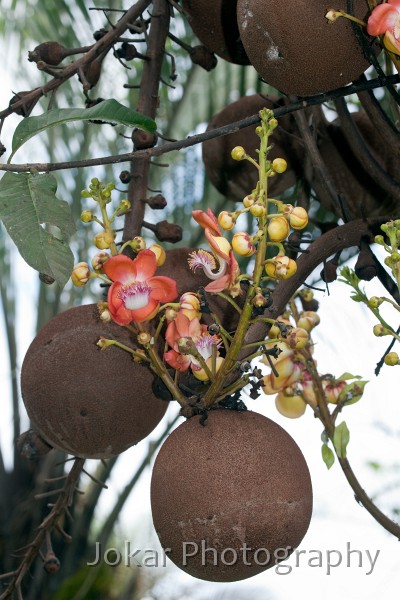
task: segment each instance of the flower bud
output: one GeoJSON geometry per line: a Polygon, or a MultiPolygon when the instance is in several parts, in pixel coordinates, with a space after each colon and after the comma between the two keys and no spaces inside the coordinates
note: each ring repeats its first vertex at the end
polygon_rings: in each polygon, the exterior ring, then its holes
{"type": "Polygon", "coordinates": [[[222,229],[229,231],[230,230],[235,226],[236,220],[232,214],[233,213],[231,213],[227,211],[222,211],[218,216],[218,223],[222,229]]]}
{"type": "Polygon", "coordinates": [[[280,392],[275,399],[275,404],[277,409],[279,413],[288,418],[298,418],[302,416],[305,412],[307,405],[303,398],[299,395],[285,395],[285,392],[280,392]]]}
{"type": "Polygon", "coordinates": [[[243,147],[241,146],[237,146],[233,148],[231,152],[231,156],[233,160],[238,161],[244,160],[246,156],[246,153],[243,147]]]}
{"type": "Polygon", "coordinates": [[[178,314],[176,310],[170,307],[168,307],[165,311],[165,316],[167,321],[173,321],[176,319],[177,315],[178,314]]]}
{"type": "Polygon", "coordinates": [[[250,207],[250,212],[254,217],[259,218],[265,215],[266,211],[265,207],[262,204],[256,203],[250,207]]]}
{"type": "Polygon", "coordinates": [[[250,235],[246,232],[239,232],[235,233],[232,239],[232,247],[235,252],[241,256],[252,256],[256,252],[256,248],[251,242],[250,235]]]}
{"type": "Polygon", "coordinates": [[[98,253],[92,258],[91,264],[95,272],[100,273],[102,272],[102,268],[105,261],[110,257],[109,253],[105,251],[102,251],[98,253]]]}
{"type": "Polygon", "coordinates": [[[247,195],[243,200],[243,205],[246,207],[244,208],[248,208],[251,206],[255,203],[255,198],[250,194],[251,195],[247,195]]]}
{"type": "Polygon", "coordinates": [[[383,298],[372,296],[368,301],[368,305],[369,307],[374,309],[379,307],[382,303],[383,302],[383,298]]]}
{"type": "Polygon", "coordinates": [[[329,23],[332,23],[336,21],[341,15],[342,14],[338,11],[332,10],[331,8],[325,15],[325,17],[329,23]]]}
{"type": "Polygon", "coordinates": [[[115,234],[110,232],[102,231],[98,233],[97,233],[94,239],[94,242],[97,248],[101,250],[109,248],[110,246],[113,242],[115,238],[115,234]]]}
{"type": "Polygon", "coordinates": [[[108,308],[101,308],[103,309],[99,310],[99,315],[102,322],[106,323],[110,323],[112,320],[112,318],[108,308]]]}
{"type": "Polygon", "coordinates": [[[380,235],[376,235],[374,239],[375,243],[379,244],[380,245],[384,245],[384,236],[380,235]]]}
{"type": "Polygon", "coordinates": [[[72,272],[71,277],[72,282],[75,286],[80,287],[84,286],[89,280],[90,276],[90,272],[89,265],[85,262],[78,262],[74,267],[72,272]]]}
{"type": "Polygon", "coordinates": [[[137,337],[137,340],[140,345],[146,345],[150,343],[151,337],[150,333],[146,332],[140,332],[137,337]]]}
{"type": "Polygon", "coordinates": [[[273,217],[270,221],[267,228],[268,236],[270,241],[279,243],[284,241],[287,237],[290,231],[290,228],[287,219],[283,216],[279,216],[277,217],[273,217]]]}
{"type": "Polygon", "coordinates": [[[296,349],[298,350],[304,348],[307,344],[309,340],[309,335],[305,329],[298,327],[296,327],[291,329],[289,333],[285,338],[285,343],[292,349],[296,349]]]}
{"type": "Polygon", "coordinates": [[[389,366],[394,366],[399,364],[400,362],[398,354],[395,352],[389,352],[385,357],[384,359],[384,363],[389,366]]]}
{"type": "Polygon", "coordinates": [[[380,337],[385,336],[390,334],[390,331],[385,327],[381,324],[376,324],[373,328],[373,332],[375,336],[380,337]]]}
{"type": "MultiPolygon", "coordinates": [[[[196,370],[192,370],[193,374],[198,380],[202,381],[206,381],[210,380],[205,370],[201,368],[202,369],[196,370]]],[[[224,361],[223,357],[218,356],[216,359],[215,368],[215,373],[216,371],[217,373],[221,366],[224,361]]],[[[212,359],[211,357],[207,359],[206,358],[206,363],[210,370],[212,369],[212,359]]]]}
{"type": "Polygon", "coordinates": [[[161,245],[157,244],[151,244],[148,249],[152,251],[155,254],[157,263],[156,263],[158,267],[162,266],[165,262],[166,258],[166,252],[164,248],[161,245]]]}
{"type": "Polygon", "coordinates": [[[82,212],[80,217],[82,222],[87,223],[93,221],[94,217],[93,213],[89,210],[86,210],[82,212]]]}
{"type": "Polygon", "coordinates": [[[280,174],[285,172],[287,169],[287,162],[285,159],[281,158],[275,158],[272,162],[272,167],[273,171],[280,174]]]}
{"type": "Polygon", "coordinates": [[[305,311],[300,314],[299,319],[297,323],[297,326],[304,329],[309,333],[316,326],[320,323],[320,317],[316,312],[312,311],[305,311]]]}
{"type": "Polygon", "coordinates": [[[267,301],[266,297],[262,294],[260,288],[258,288],[259,290],[253,298],[252,300],[252,304],[257,308],[261,308],[266,306],[267,302],[267,301]]]}
{"type": "Polygon", "coordinates": [[[296,273],[297,269],[297,265],[295,261],[291,259],[286,256],[278,255],[273,259],[267,262],[265,266],[265,270],[268,276],[277,279],[287,279],[291,277],[296,273]]]}
{"type": "Polygon", "coordinates": [[[339,397],[342,391],[346,385],[346,381],[342,380],[335,381],[331,379],[322,380],[322,385],[325,395],[327,402],[334,404],[338,404],[339,397]]]}
{"type": "Polygon", "coordinates": [[[277,127],[278,125],[278,120],[274,117],[273,117],[268,121],[268,125],[270,130],[271,131],[277,127]]]}
{"type": "Polygon", "coordinates": [[[146,249],[146,243],[143,237],[139,236],[135,236],[131,241],[129,245],[135,253],[139,253],[142,250],[146,249]]]}
{"type": "Polygon", "coordinates": [[[120,216],[124,214],[131,209],[131,204],[129,200],[127,199],[125,199],[120,202],[120,203],[117,210],[117,215],[120,216]]]}
{"type": "Polygon", "coordinates": [[[291,227],[296,230],[300,230],[304,228],[308,225],[308,214],[306,210],[302,207],[296,205],[290,213],[289,218],[289,222],[291,227]]]}
{"type": "Polygon", "coordinates": [[[194,318],[200,318],[200,302],[196,294],[190,292],[186,292],[181,296],[179,301],[180,305],[180,310],[191,320],[194,318]]]}

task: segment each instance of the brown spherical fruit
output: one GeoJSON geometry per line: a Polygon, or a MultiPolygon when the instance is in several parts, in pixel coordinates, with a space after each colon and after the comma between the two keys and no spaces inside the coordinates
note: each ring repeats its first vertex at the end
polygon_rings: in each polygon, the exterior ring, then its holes
{"type": "Polygon", "coordinates": [[[156,426],[165,414],[168,404],[156,398],[152,390],[153,376],[148,368],[133,361],[129,353],[115,346],[102,350],[96,345],[100,337],[117,340],[131,346],[130,334],[123,328],[114,323],[104,323],[100,321],[96,305],[92,304],[70,309],[51,319],[40,331],[29,347],[22,366],[21,379],[21,389],[24,403],[34,429],[52,446],[74,455],[89,458],[108,458],[122,452],[147,436],[156,426]]]}
{"type": "MultiPolygon", "coordinates": [[[[255,125],[239,130],[231,134],[214,138],[203,143],[203,158],[206,174],[212,183],[220,193],[235,201],[240,201],[253,190],[258,180],[258,170],[246,160],[240,161],[233,160],[231,153],[232,149],[237,146],[243,147],[248,155],[257,160],[256,150],[260,144],[260,139],[255,132],[255,125]]],[[[272,109],[277,106],[278,99],[274,97],[268,98],[257,94],[243,97],[229,105],[213,117],[208,126],[207,131],[238,121],[256,114],[264,107],[272,109]]],[[[272,148],[267,157],[271,160],[279,157],[285,159],[290,165],[291,161],[286,148],[288,137],[293,128],[289,117],[282,117],[279,121],[279,126],[270,137],[272,148]]],[[[294,171],[289,168],[285,173],[274,177],[269,180],[269,196],[274,197],[295,184],[296,178],[294,171]]]]}
{"type": "MultiPolygon", "coordinates": [[[[328,6],[319,0],[309,0],[301,2],[294,0],[283,2],[279,0],[237,0],[237,16],[240,35],[250,61],[266,82],[282,92],[299,96],[308,96],[332,90],[347,84],[361,75],[370,66],[358,42],[350,22],[344,18],[340,18],[334,23],[328,23],[325,17],[328,6]]],[[[354,0],[354,14],[360,19],[365,20],[369,10],[367,0],[354,0]]],[[[337,0],[334,6],[335,10],[347,10],[346,0],[337,0]]]]}
{"type": "Polygon", "coordinates": [[[249,63],[246,53],[241,42],[236,17],[236,10],[237,0],[182,0],[182,4],[188,18],[189,23],[193,31],[200,41],[210,50],[225,60],[235,64],[248,65],[249,63]]]}
{"type": "Polygon", "coordinates": [[[151,484],[151,502],[154,525],[163,547],[169,549],[167,554],[176,565],[193,576],[210,581],[238,581],[260,573],[288,556],[300,543],[308,528],[312,510],[312,490],[309,472],[303,456],[295,442],[279,425],[258,413],[217,410],[209,413],[205,426],[201,426],[198,417],[194,417],[177,428],[165,441],[155,461],[151,484]]]}

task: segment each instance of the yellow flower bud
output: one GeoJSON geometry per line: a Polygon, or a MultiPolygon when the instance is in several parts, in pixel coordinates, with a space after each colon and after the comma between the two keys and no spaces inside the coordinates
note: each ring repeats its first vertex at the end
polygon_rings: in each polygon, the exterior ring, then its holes
{"type": "Polygon", "coordinates": [[[314,327],[320,323],[320,317],[316,312],[312,311],[305,311],[300,314],[297,324],[298,327],[302,328],[308,332],[310,332],[314,327]]]}
{"type": "Polygon", "coordinates": [[[250,194],[251,195],[247,195],[243,200],[243,205],[246,207],[244,208],[248,208],[251,206],[255,203],[255,201],[254,197],[250,194]]]}
{"type": "Polygon", "coordinates": [[[101,250],[109,248],[115,238],[115,233],[108,232],[104,231],[100,231],[102,232],[97,233],[94,239],[94,242],[97,248],[101,250]]]}
{"type": "MultiPolygon", "coordinates": [[[[192,370],[193,374],[198,380],[202,381],[206,381],[210,380],[205,370],[201,368],[200,370],[192,370]]],[[[215,372],[219,372],[218,371],[224,361],[223,357],[218,356],[216,359],[216,363],[215,372]]],[[[212,369],[212,359],[211,357],[207,359],[206,358],[206,363],[210,370],[212,369]]]]}
{"type": "Polygon", "coordinates": [[[137,340],[140,345],[145,345],[149,344],[151,339],[151,335],[147,332],[140,332],[137,337],[137,340]]]}
{"type": "Polygon", "coordinates": [[[136,254],[142,250],[146,249],[146,243],[143,237],[139,236],[135,236],[131,241],[129,245],[136,254]]]}
{"type": "Polygon", "coordinates": [[[381,324],[376,324],[373,328],[373,332],[375,336],[380,337],[391,334],[390,333],[390,331],[385,327],[381,324]]]}
{"type": "Polygon", "coordinates": [[[110,257],[109,253],[105,251],[101,251],[94,256],[91,262],[93,268],[95,272],[100,273],[103,271],[102,267],[105,261],[110,257]]]}
{"type": "Polygon", "coordinates": [[[368,306],[371,308],[377,308],[382,304],[383,300],[383,298],[382,298],[374,296],[368,300],[368,306]]]}
{"type": "Polygon", "coordinates": [[[279,413],[288,418],[298,418],[304,414],[306,409],[307,405],[303,398],[298,395],[287,395],[286,396],[284,392],[280,392],[275,399],[275,404],[277,409],[279,413]]]}
{"type": "Polygon", "coordinates": [[[162,266],[165,262],[166,258],[166,252],[164,248],[161,245],[157,244],[151,244],[148,249],[152,251],[155,255],[156,257],[157,263],[156,263],[158,267],[162,266]]]}
{"type": "Polygon", "coordinates": [[[229,231],[230,230],[235,226],[236,220],[232,214],[233,213],[231,213],[227,211],[222,211],[218,216],[218,223],[222,229],[229,231]]]}
{"type": "Polygon", "coordinates": [[[268,276],[277,279],[287,279],[291,277],[295,274],[297,270],[297,266],[295,261],[291,259],[286,256],[278,255],[272,260],[267,262],[265,266],[265,270],[268,276]]]}
{"type": "Polygon", "coordinates": [[[284,241],[287,237],[289,235],[290,229],[287,219],[283,216],[279,216],[277,217],[273,217],[270,221],[267,228],[268,236],[270,241],[279,243],[284,241]]]}
{"type": "Polygon", "coordinates": [[[266,211],[264,206],[262,204],[254,203],[250,208],[250,212],[254,217],[259,218],[265,215],[266,211]]]}
{"type": "Polygon", "coordinates": [[[241,146],[237,146],[233,148],[231,152],[231,157],[234,159],[232,160],[239,161],[244,160],[246,156],[246,153],[243,147],[241,146]]]}
{"type": "Polygon", "coordinates": [[[85,223],[88,223],[92,221],[94,217],[92,212],[90,210],[86,210],[81,213],[81,221],[85,223]]]}
{"type": "Polygon", "coordinates": [[[398,354],[395,352],[390,352],[385,356],[384,360],[385,364],[389,366],[393,366],[398,365],[400,361],[399,358],[398,354]]]}
{"type": "Polygon", "coordinates": [[[232,247],[235,252],[241,256],[252,256],[256,250],[255,246],[251,243],[249,234],[245,232],[239,232],[235,233],[232,239],[232,247]]]}
{"type": "Polygon", "coordinates": [[[309,336],[306,330],[300,327],[296,327],[291,329],[289,334],[285,337],[284,341],[290,348],[298,350],[304,348],[307,344],[309,340],[309,336]]]}
{"type": "Polygon", "coordinates": [[[80,287],[84,286],[89,281],[90,275],[90,270],[89,265],[85,262],[80,262],[75,265],[71,274],[71,278],[72,282],[75,286],[80,287]]]}
{"type": "Polygon", "coordinates": [[[197,295],[191,292],[186,292],[181,296],[179,301],[180,305],[180,310],[191,320],[194,318],[200,318],[200,303],[197,295]]]}
{"type": "Polygon", "coordinates": [[[306,227],[308,223],[308,214],[306,210],[302,207],[296,205],[290,213],[289,218],[289,222],[291,227],[296,230],[300,230],[306,227]]]}
{"type": "Polygon", "coordinates": [[[273,171],[280,174],[285,172],[287,169],[287,162],[285,159],[281,158],[277,158],[272,161],[272,167],[273,171]]]}

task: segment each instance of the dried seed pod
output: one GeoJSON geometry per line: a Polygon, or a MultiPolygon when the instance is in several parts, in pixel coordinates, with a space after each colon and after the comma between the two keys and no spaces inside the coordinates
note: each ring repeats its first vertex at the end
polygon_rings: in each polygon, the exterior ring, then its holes
{"type": "Polygon", "coordinates": [[[67,55],[68,57],[68,52],[66,48],[57,42],[53,41],[49,41],[43,43],[39,45],[32,51],[28,52],[28,61],[33,62],[43,61],[49,65],[54,66],[58,66],[67,55]]]}
{"type": "Polygon", "coordinates": [[[175,243],[181,241],[183,232],[182,227],[176,224],[164,220],[157,223],[154,227],[154,232],[158,240],[161,241],[175,243]]]}
{"type": "Polygon", "coordinates": [[[207,71],[213,70],[216,66],[218,61],[214,53],[209,50],[204,45],[198,45],[193,47],[190,53],[190,57],[193,63],[200,66],[207,71]]]}
{"type": "Polygon", "coordinates": [[[157,133],[150,133],[139,129],[135,129],[132,134],[132,140],[134,144],[135,149],[138,150],[150,148],[155,146],[158,141],[158,137],[157,133]]]}
{"type": "Polygon", "coordinates": [[[162,194],[158,194],[156,195],[148,198],[146,202],[153,210],[159,210],[163,209],[167,206],[167,202],[165,198],[162,194]]]}

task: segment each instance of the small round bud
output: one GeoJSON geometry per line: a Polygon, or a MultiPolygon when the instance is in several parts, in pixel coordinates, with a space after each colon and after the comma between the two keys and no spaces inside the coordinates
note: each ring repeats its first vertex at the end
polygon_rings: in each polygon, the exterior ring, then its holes
{"type": "Polygon", "coordinates": [[[159,267],[163,265],[165,263],[166,259],[166,252],[164,248],[161,245],[157,244],[151,244],[148,249],[152,251],[155,254],[157,262],[157,266],[159,267]]]}
{"type": "Polygon", "coordinates": [[[298,395],[290,395],[292,396],[285,395],[282,391],[275,397],[275,404],[277,409],[279,413],[288,418],[298,418],[302,416],[305,412],[307,405],[303,398],[298,395]]]}
{"type": "Polygon", "coordinates": [[[181,296],[179,301],[180,305],[180,309],[184,315],[188,317],[190,321],[195,318],[200,318],[200,303],[199,299],[196,294],[190,292],[186,292],[181,296]]]}
{"type": "Polygon", "coordinates": [[[147,332],[140,332],[137,337],[137,340],[140,345],[145,345],[149,344],[151,339],[151,335],[147,332]]]}
{"type": "Polygon", "coordinates": [[[380,235],[376,235],[374,239],[375,243],[379,244],[380,245],[384,245],[384,236],[380,235]]]}
{"type": "Polygon", "coordinates": [[[93,213],[89,210],[86,210],[82,212],[80,217],[82,222],[87,223],[93,221],[94,217],[93,213]]]}
{"type": "Polygon", "coordinates": [[[390,331],[385,327],[381,324],[376,324],[373,328],[373,332],[375,336],[380,337],[385,336],[390,334],[390,331]]]}
{"type": "Polygon", "coordinates": [[[245,373],[250,371],[251,369],[251,367],[250,362],[246,361],[242,361],[244,362],[240,363],[240,371],[245,373]]]}
{"type": "Polygon", "coordinates": [[[238,161],[244,160],[246,157],[246,153],[243,147],[241,146],[237,146],[233,148],[231,152],[231,156],[233,160],[238,161]]]}
{"type": "Polygon", "coordinates": [[[289,222],[291,227],[296,230],[300,230],[305,228],[308,224],[308,214],[306,210],[302,207],[296,205],[290,213],[289,218],[289,222]]]}
{"type": "Polygon", "coordinates": [[[174,309],[170,307],[168,307],[165,311],[165,316],[168,322],[169,321],[173,321],[176,319],[178,312],[174,309]]]}
{"type": "Polygon", "coordinates": [[[383,298],[372,296],[368,301],[368,305],[369,307],[374,309],[379,307],[382,303],[383,302],[383,298]]]}
{"type": "Polygon", "coordinates": [[[261,137],[263,134],[263,127],[261,126],[257,126],[255,130],[255,132],[257,135],[261,137]]]}
{"type": "Polygon", "coordinates": [[[54,573],[59,571],[60,567],[60,563],[59,559],[55,556],[54,552],[50,551],[48,552],[47,552],[44,558],[43,569],[48,573],[54,573]]]}
{"type": "Polygon", "coordinates": [[[89,265],[85,262],[78,262],[74,267],[71,276],[72,283],[76,286],[79,287],[86,285],[90,278],[90,272],[89,265]]]}
{"type": "Polygon", "coordinates": [[[287,279],[291,277],[295,274],[297,270],[297,266],[295,261],[291,259],[286,256],[279,255],[272,259],[265,264],[265,270],[268,276],[277,279],[287,279]]]}
{"type": "Polygon", "coordinates": [[[399,358],[398,354],[395,352],[389,352],[385,357],[384,359],[384,363],[389,366],[393,366],[398,365],[400,361],[399,358]]]}
{"type": "Polygon", "coordinates": [[[232,239],[232,247],[235,252],[241,256],[252,256],[256,252],[256,248],[251,242],[249,233],[244,232],[235,233],[232,239]]]}
{"type": "Polygon", "coordinates": [[[270,130],[271,130],[275,129],[278,125],[278,120],[274,117],[270,119],[268,123],[270,130]]]}
{"type": "Polygon", "coordinates": [[[312,331],[312,329],[320,323],[320,317],[316,312],[312,311],[305,311],[301,313],[297,322],[297,326],[307,331],[308,333],[312,331]]]}
{"type": "Polygon", "coordinates": [[[254,217],[259,218],[265,215],[266,211],[265,207],[261,204],[255,203],[250,208],[250,212],[254,217]]]}
{"type": "Polygon", "coordinates": [[[284,241],[287,237],[290,231],[290,228],[287,219],[283,216],[279,216],[271,219],[269,223],[267,228],[268,236],[270,241],[279,243],[284,241]]]}
{"type": "Polygon", "coordinates": [[[92,259],[91,263],[95,272],[100,273],[104,270],[102,269],[104,262],[111,256],[105,251],[104,251],[97,253],[92,259]]]}
{"type": "Polygon", "coordinates": [[[103,308],[100,312],[99,310],[99,315],[102,322],[106,323],[110,323],[112,320],[111,314],[107,308],[103,308]]]}
{"type": "Polygon", "coordinates": [[[120,203],[117,210],[117,215],[120,216],[124,214],[131,209],[131,204],[129,200],[127,199],[125,199],[120,202],[120,203]]]}
{"type": "Polygon", "coordinates": [[[247,195],[243,200],[243,205],[246,207],[244,208],[248,208],[251,206],[255,203],[255,201],[254,197],[250,194],[251,195],[247,195]]]}
{"type": "Polygon", "coordinates": [[[129,245],[136,254],[142,250],[146,249],[146,243],[143,237],[139,236],[137,236],[130,241],[129,245]]]}
{"type": "Polygon", "coordinates": [[[267,299],[266,298],[261,292],[261,290],[256,293],[252,300],[253,307],[254,306],[257,308],[261,308],[265,307],[267,303],[267,299]]]}
{"type": "Polygon", "coordinates": [[[94,242],[97,248],[101,250],[109,248],[110,246],[114,241],[115,237],[115,233],[108,232],[104,231],[97,233],[94,239],[94,242]]]}
{"type": "Polygon", "coordinates": [[[290,348],[295,349],[300,349],[304,348],[307,344],[309,340],[309,335],[305,329],[298,327],[296,327],[291,329],[289,333],[285,338],[285,342],[290,348]]]}
{"type": "Polygon", "coordinates": [[[223,229],[228,231],[233,229],[235,225],[236,221],[236,220],[233,214],[227,211],[222,211],[218,216],[218,223],[222,229],[223,229]]]}
{"type": "Polygon", "coordinates": [[[273,171],[280,174],[285,172],[287,169],[287,162],[285,159],[281,158],[277,158],[272,161],[272,167],[273,171]]]}

